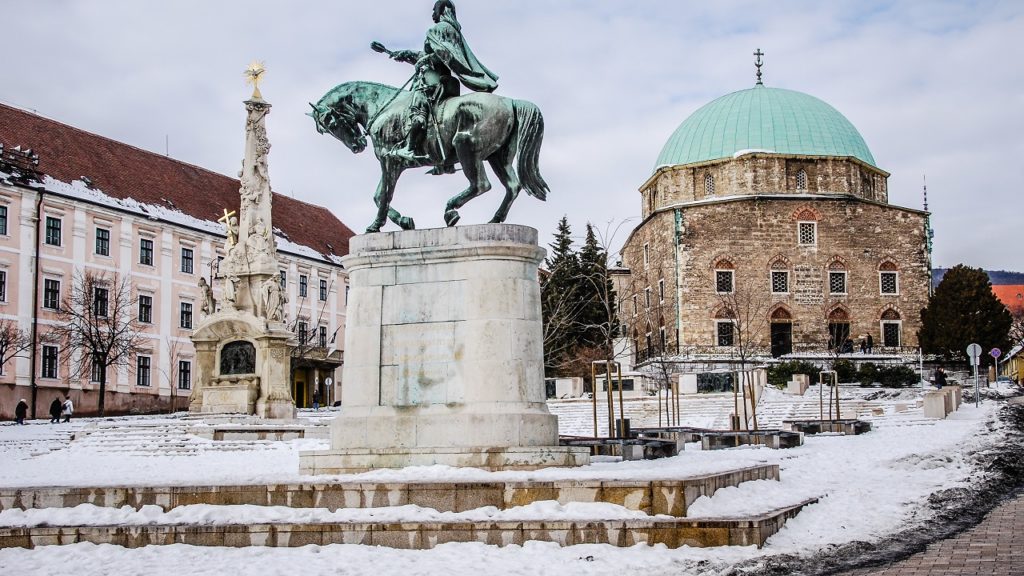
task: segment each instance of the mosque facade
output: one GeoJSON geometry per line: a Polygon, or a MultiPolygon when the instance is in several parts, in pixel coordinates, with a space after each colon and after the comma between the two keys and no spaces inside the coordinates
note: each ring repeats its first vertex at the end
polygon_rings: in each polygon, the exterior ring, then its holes
{"type": "Polygon", "coordinates": [[[703,106],[683,122],[664,145],[652,175],[639,188],[643,217],[622,248],[622,264],[630,274],[619,282],[621,323],[639,362],[648,358],[693,354],[718,355],[734,353],[739,346],[774,356],[834,350],[860,350],[861,342],[873,344],[873,352],[894,352],[917,346],[920,310],[926,306],[930,282],[929,227],[928,212],[889,204],[888,173],[879,167],[857,129],[839,112],[821,100],[801,92],[767,87],[759,81],[753,88],[727,94],[703,106]]]}

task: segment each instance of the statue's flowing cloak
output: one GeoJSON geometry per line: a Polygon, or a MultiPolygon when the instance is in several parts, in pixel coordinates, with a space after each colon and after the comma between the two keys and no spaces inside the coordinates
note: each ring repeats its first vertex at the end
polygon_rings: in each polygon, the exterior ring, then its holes
{"type": "Polygon", "coordinates": [[[498,76],[482,64],[471,50],[462,33],[460,23],[449,14],[445,13],[440,20],[428,30],[426,38],[424,51],[436,55],[464,85],[474,91],[487,92],[493,92],[497,87],[498,76]]]}

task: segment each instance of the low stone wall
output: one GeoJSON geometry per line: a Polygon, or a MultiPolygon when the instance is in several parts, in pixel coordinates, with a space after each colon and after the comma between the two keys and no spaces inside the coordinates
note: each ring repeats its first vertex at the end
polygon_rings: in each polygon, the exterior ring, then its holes
{"type": "Polygon", "coordinates": [[[755,480],[779,480],[779,465],[759,465],[719,473],[679,479],[620,481],[604,480],[438,483],[328,483],[264,485],[153,487],[21,488],[0,489],[0,509],[69,508],[85,503],[106,507],[157,505],[166,510],[191,504],[281,506],[330,509],[399,506],[412,504],[443,511],[461,512],[487,506],[505,509],[546,500],[562,502],[608,502],[647,513],[685,517],[689,506],[700,496],[712,496],[717,489],[755,480]]]}
{"type": "MultiPolygon", "coordinates": [[[[170,413],[172,409],[172,397],[147,392],[125,393],[107,391],[105,401],[105,415],[112,416],[130,414],[147,414],[170,413]]],[[[29,386],[8,384],[0,384],[0,420],[13,420],[15,407],[20,399],[24,399],[31,404],[31,390],[29,386]]],[[[71,389],[70,395],[75,407],[75,416],[98,416],[98,390],[71,389]]],[[[49,420],[49,406],[56,397],[62,399],[68,387],[50,387],[40,386],[37,388],[36,413],[37,419],[49,420]]],[[[184,395],[173,397],[174,411],[184,411],[188,409],[188,391],[182,391],[184,395]]],[[[31,406],[28,413],[31,417],[31,406]]]]}
{"type": "Polygon", "coordinates": [[[804,506],[813,500],[755,517],[742,519],[604,520],[546,521],[362,523],[221,525],[78,526],[0,529],[0,548],[11,547],[33,548],[38,546],[80,543],[111,544],[132,548],[150,545],[185,544],[199,546],[246,547],[251,546],[297,547],[306,545],[356,544],[406,549],[429,549],[448,542],[479,542],[496,546],[522,545],[531,540],[553,542],[563,546],[582,544],[607,544],[623,546],[664,544],[668,548],[722,546],[761,546],[804,506]]]}
{"type": "Polygon", "coordinates": [[[805,434],[833,433],[847,435],[858,435],[870,431],[872,427],[870,422],[854,419],[842,419],[838,420],[784,420],[782,423],[783,429],[800,432],[805,434]]]}

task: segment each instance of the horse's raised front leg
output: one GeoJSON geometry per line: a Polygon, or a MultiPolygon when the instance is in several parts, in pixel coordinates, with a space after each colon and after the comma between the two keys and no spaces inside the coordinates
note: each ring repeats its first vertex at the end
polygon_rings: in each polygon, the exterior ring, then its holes
{"type": "Polygon", "coordinates": [[[522,188],[521,184],[512,166],[512,161],[514,154],[513,150],[511,155],[507,151],[503,151],[498,154],[492,156],[489,162],[494,172],[506,190],[505,197],[489,223],[500,223],[504,222],[508,215],[511,206],[517,197],[522,188]]]}
{"type": "Polygon", "coordinates": [[[448,226],[454,226],[460,218],[457,210],[470,200],[490,190],[491,185],[484,172],[482,160],[478,154],[476,139],[468,133],[458,132],[453,139],[453,144],[464,173],[470,183],[469,187],[459,194],[451,198],[446,205],[446,210],[444,216],[445,221],[448,226]]]}
{"type": "Polygon", "coordinates": [[[387,218],[405,230],[415,229],[415,225],[412,218],[403,217],[398,211],[391,207],[391,203],[397,181],[403,170],[388,161],[381,161],[381,179],[374,197],[374,201],[378,209],[377,217],[366,230],[367,233],[379,232],[387,218]]]}

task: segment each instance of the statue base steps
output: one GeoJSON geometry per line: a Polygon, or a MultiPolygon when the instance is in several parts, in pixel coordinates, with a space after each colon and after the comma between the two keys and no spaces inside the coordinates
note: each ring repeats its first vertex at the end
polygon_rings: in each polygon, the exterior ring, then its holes
{"type": "Polygon", "coordinates": [[[441,465],[478,468],[491,471],[516,470],[534,470],[547,467],[573,467],[589,464],[589,448],[552,446],[487,448],[473,447],[436,447],[327,450],[300,453],[299,472],[305,475],[324,475],[357,473],[384,468],[402,468],[410,466],[422,466],[441,465]]]}

